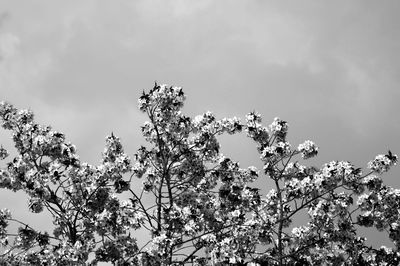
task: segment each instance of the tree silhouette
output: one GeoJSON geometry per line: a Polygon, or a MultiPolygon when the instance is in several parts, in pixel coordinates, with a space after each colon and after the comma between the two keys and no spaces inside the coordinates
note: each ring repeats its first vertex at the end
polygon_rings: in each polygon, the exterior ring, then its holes
{"type": "MultiPolygon", "coordinates": [[[[51,213],[54,228],[53,232],[38,232],[27,222],[14,219],[7,209],[0,210],[0,241],[4,248],[0,259],[1,265],[95,265],[99,262],[109,262],[115,265],[361,265],[398,265],[400,258],[398,251],[400,244],[399,213],[400,191],[384,185],[380,176],[396,163],[398,157],[389,151],[387,155],[379,155],[369,163],[366,172],[346,161],[331,161],[320,169],[303,165],[298,162],[317,155],[318,149],[314,143],[308,140],[294,148],[287,141],[288,123],[276,117],[268,127],[262,126],[260,113],[250,112],[243,123],[237,117],[218,120],[211,112],[191,118],[181,112],[185,97],[182,88],[156,84],[139,98],[139,107],[150,119],[140,128],[147,144],[139,148],[133,161],[126,155],[119,139],[112,133],[107,138],[101,164],[94,166],[80,161],[74,146],[66,141],[64,134],[35,123],[32,111],[16,109],[13,105],[4,102],[0,103],[0,115],[3,128],[11,131],[17,154],[0,171],[0,186],[6,189],[25,192],[29,198],[29,211],[36,213],[44,211],[51,213]],[[261,172],[254,167],[240,168],[239,163],[221,154],[218,136],[225,134],[238,134],[243,132],[256,143],[263,166],[261,172]],[[373,247],[366,244],[366,239],[357,234],[358,227],[374,227],[388,234],[395,248],[373,247]],[[274,185],[265,195],[252,183],[260,177],[270,179],[274,185]],[[139,230],[147,230],[150,240],[141,247],[134,238],[139,230]],[[308,222],[303,226],[292,225],[293,218],[307,212],[308,222]],[[136,179],[143,180],[140,194],[130,187],[136,179]],[[19,226],[16,232],[9,232],[8,227],[12,222],[19,226]],[[151,203],[144,197],[152,197],[151,203]]],[[[4,161],[9,153],[1,146],[0,157],[4,161]]]]}

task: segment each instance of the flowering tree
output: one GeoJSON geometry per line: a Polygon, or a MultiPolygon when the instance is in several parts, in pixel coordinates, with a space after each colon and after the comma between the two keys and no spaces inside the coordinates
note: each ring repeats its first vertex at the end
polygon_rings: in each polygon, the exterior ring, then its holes
{"type": "MultiPolygon", "coordinates": [[[[29,198],[29,210],[34,213],[49,212],[53,218],[54,230],[50,232],[39,232],[26,222],[15,219],[7,209],[0,210],[0,241],[3,246],[0,265],[95,265],[99,262],[109,262],[115,265],[341,265],[399,265],[400,231],[399,221],[400,190],[383,185],[381,175],[397,162],[397,156],[389,152],[370,161],[366,173],[346,161],[331,161],[320,169],[302,165],[297,161],[317,155],[318,149],[312,141],[306,141],[294,149],[287,141],[288,123],[276,117],[269,127],[261,125],[261,116],[255,112],[248,114],[244,124],[237,118],[225,118],[219,121],[210,111],[191,119],[180,112],[185,98],[182,88],[156,85],[148,93],[144,92],[139,101],[139,107],[150,119],[141,128],[148,145],[139,148],[132,161],[125,153],[118,137],[113,134],[107,137],[101,165],[94,166],[80,161],[74,146],[66,141],[64,134],[35,123],[31,111],[17,109],[8,103],[0,103],[0,115],[3,128],[12,131],[17,155],[0,170],[0,186],[6,189],[25,192],[29,198]],[[240,168],[238,163],[221,154],[217,137],[224,134],[236,134],[244,131],[256,144],[263,166],[262,172],[253,167],[240,168]],[[366,244],[366,239],[357,235],[358,227],[374,227],[386,233],[393,242],[393,248],[375,248],[366,244]],[[252,182],[261,177],[270,179],[274,185],[265,196],[252,182]],[[137,230],[148,230],[149,242],[139,247],[135,238],[137,230]],[[310,220],[303,225],[294,227],[291,220],[305,212],[310,220]],[[130,187],[135,179],[142,179],[142,191],[138,194],[130,187]],[[9,224],[16,224],[16,231],[10,233],[9,224]],[[153,198],[150,203],[145,197],[153,198]]],[[[1,146],[0,158],[5,159],[9,153],[1,146]]]]}

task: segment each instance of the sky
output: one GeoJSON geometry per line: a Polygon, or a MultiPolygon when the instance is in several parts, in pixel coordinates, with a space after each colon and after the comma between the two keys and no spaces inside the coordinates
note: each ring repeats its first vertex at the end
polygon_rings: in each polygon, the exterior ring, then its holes
{"type": "MultiPolygon", "coordinates": [[[[236,116],[244,118],[247,113],[254,110],[262,114],[265,125],[270,124],[276,116],[289,122],[289,141],[294,147],[308,138],[319,146],[319,157],[308,163],[319,167],[332,160],[347,160],[361,167],[366,167],[368,161],[389,149],[400,155],[400,120],[398,116],[400,95],[400,52],[399,1],[267,1],[255,0],[243,1],[213,0],[193,1],[189,0],[85,1],[63,1],[49,0],[27,1],[0,0],[0,100],[8,101],[20,108],[28,108],[34,111],[37,121],[66,134],[68,140],[77,146],[81,160],[94,164],[99,164],[106,137],[112,132],[121,138],[127,154],[131,156],[144,141],[140,134],[140,127],[146,118],[137,108],[137,100],[143,90],[152,89],[154,81],[182,87],[188,97],[183,111],[192,116],[211,110],[220,118],[236,116]]],[[[243,167],[250,165],[260,166],[256,146],[243,135],[221,139],[224,154],[239,161],[243,167]]],[[[22,195],[2,191],[0,195],[0,207],[9,207],[21,216],[27,200],[22,195]]],[[[400,167],[383,176],[385,183],[400,188],[400,167]]],[[[5,148],[12,149],[11,133],[0,129],[0,142],[5,148]]]]}

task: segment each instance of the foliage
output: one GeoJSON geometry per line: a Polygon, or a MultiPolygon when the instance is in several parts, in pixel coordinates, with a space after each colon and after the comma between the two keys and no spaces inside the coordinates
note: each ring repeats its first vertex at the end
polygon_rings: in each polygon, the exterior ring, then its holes
{"type": "MultiPolygon", "coordinates": [[[[0,186],[6,189],[25,192],[29,198],[29,211],[36,213],[47,211],[53,216],[54,232],[38,232],[27,223],[14,219],[7,209],[0,210],[0,241],[4,248],[0,260],[0,265],[95,265],[99,262],[110,262],[116,265],[388,265],[399,265],[400,230],[399,221],[400,190],[391,188],[382,183],[381,175],[397,162],[397,156],[391,153],[379,155],[369,163],[366,173],[346,161],[332,161],[319,168],[301,165],[298,161],[316,156],[319,150],[312,141],[306,141],[294,149],[287,140],[288,123],[276,117],[269,127],[262,126],[260,113],[252,112],[247,115],[244,124],[237,117],[218,120],[211,112],[191,118],[181,112],[185,97],[181,88],[157,84],[148,93],[144,92],[139,101],[139,107],[150,119],[141,128],[148,145],[139,148],[133,161],[125,154],[119,138],[112,134],[107,137],[101,164],[94,166],[80,161],[74,146],[66,141],[64,134],[34,123],[32,111],[17,109],[9,103],[0,103],[0,115],[3,128],[12,131],[17,154],[0,172],[0,186]],[[235,134],[243,132],[256,143],[263,166],[262,172],[253,167],[240,168],[238,163],[221,154],[217,137],[226,134],[235,134]],[[367,245],[364,238],[357,235],[359,227],[374,227],[387,233],[395,248],[375,248],[367,245]],[[265,195],[252,183],[259,178],[269,178],[275,186],[265,195]],[[138,246],[135,235],[139,230],[147,230],[150,242],[143,246],[138,246]],[[306,212],[310,220],[303,226],[294,227],[292,220],[306,212]],[[131,187],[134,178],[141,179],[143,184],[141,193],[136,193],[131,187]],[[12,223],[20,225],[16,233],[10,233],[7,227],[12,223]],[[151,196],[152,202],[144,199],[151,196]]],[[[1,146],[0,158],[5,159],[9,153],[1,146]]]]}

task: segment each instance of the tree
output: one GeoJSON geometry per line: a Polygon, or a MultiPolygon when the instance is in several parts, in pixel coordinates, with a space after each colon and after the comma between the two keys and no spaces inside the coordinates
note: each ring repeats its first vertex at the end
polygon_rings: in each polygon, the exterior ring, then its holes
{"type": "MultiPolygon", "coordinates": [[[[36,213],[47,211],[53,216],[54,232],[39,232],[26,222],[15,220],[7,209],[0,210],[0,239],[4,251],[0,258],[1,265],[95,265],[99,262],[110,262],[116,265],[340,265],[399,265],[400,232],[399,219],[400,191],[384,185],[380,176],[396,163],[397,156],[389,152],[370,161],[366,173],[346,161],[331,161],[320,169],[299,164],[300,156],[305,160],[318,154],[318,149],[312,141],[306,141],[294,149],[287,141],[288,123],[276,117],[269,127],[262,126],[260,113],[250,112],[243,124],[237,117],[218,120],[210,111],[193,119],[180,112],[186,97],[181,88],[155,84],[154,88],[140,96],[139,107],[150,119],[140,128],[148,144],[139,148],[133,161],[125,154],[119,138],[112,134],[106,138],[106,145],[100,166],[94,166],[80,161],[73,145],[66,141],[64,134],[35,123],[31,111],[17,109],[9,103],[0,103],[0,113],[3,128],[12,131],[17,154],[0,172],[0,187],[14,191],[24,191],[29,197],[29,211],[36,213]],[[240,168],[239,163],[221,154],[217,137],[223,134],[237,134],[243,132],[256,143],[263,166],[262,172],[253,167],[240,168]],[[393,248],[375,248],[366,244],[366,239],[357,235],[358,227],[374,227],[387,234],[393,242],[393,248]],[[272,180],[274,187],[265,195],[252,183],[260,177],[272,180]],[[134,237],[138,230],[148,230],[149,242],[140,247],[134,237]],[[292,220],[306,211],[309,221],[303,226],[293,227],[292,220]],[[141,179],[144,186],[139,194],[131,188],[133,178],[141,179]],[[16,233],[10,233],[7,228],[12,222],[20,225],[16,233]],[[144,197],[152,197],[152,203],[148,202],[144,197]]],[[[1,160],[7,158],[8,152],[2,147],[0,151],[1,160]]]]}

